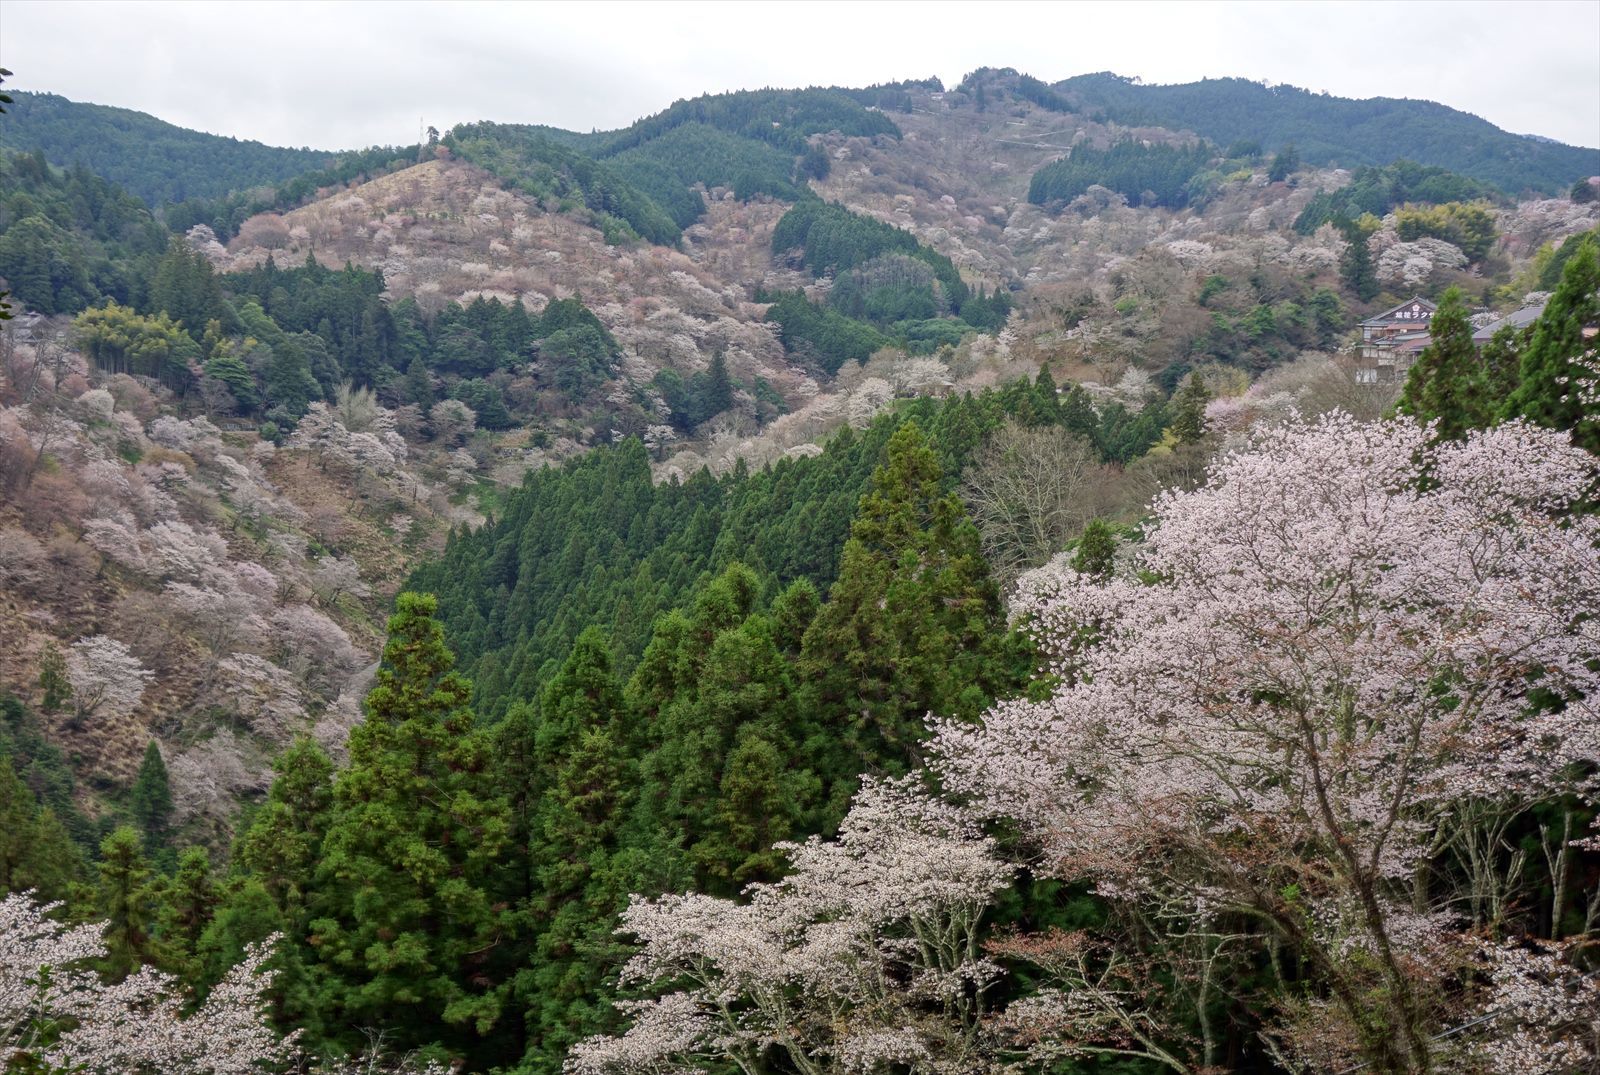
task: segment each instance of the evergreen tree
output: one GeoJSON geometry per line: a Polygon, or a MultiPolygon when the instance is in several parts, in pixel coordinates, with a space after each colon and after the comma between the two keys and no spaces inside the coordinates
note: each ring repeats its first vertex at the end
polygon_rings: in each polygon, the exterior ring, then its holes
{"type": "Polygon", "coordinates": [[[1532,328],[1520,329],[1513,326],[1506,326],[1495,333],[1484,347],[1480,355],[1484,370],[1485,395],[1491,406],[1503,407],[1515,392],[1519,384],[1521,355],[1527,344],[1532,328]]]}
{"type": "Polygon", "coordinates": [[[140,836],[131,828],[122,825],[105,838],[100,847],[99,875],[95,914],[106,923],[104,938],[107,953],[103,970],[119,981],[143,965],[160,963],[161,948],[155,938],[155,927],[162,910],[158,885],[152,883],[152,873],[142,852],[140,836]]]}
{"type": "Polygon", "coordinates": [[[886,459],[863,496],[828,599],[806,633],[801,665],[810,717],[826,741],[835,741],[846,753],[834,760],[832,777],[852,777],[868,764],[901,772],[915,761],[925,713],[972,714],[1001,682],[998,672],[1002,635],[999,601],[979,549],[979,537],[955,495],[942,492],[940,466],[916,424],[908,421],[890,439],[886,459]]]}
{"type": "Polygon", "coordinates": [[[489,757],[486,741],[475,729],[468,681],[451,670],[454,660],[435,616],[438,602],[430,595],[403,592],[397,599],[377,683],[366,699],[366,719],[350,734],[350,762],[335,781],[333,814],[316,873],[312,930],[318,936],[325,1010],[350,1041],[357,1026],[389,1027],[399,1048],[449,1041],[466,1050],[499,1018],[502,984],[484,980],[479,972],[496,943],[501,915],[489,893],[492,872],[507,835],[507,810],[484,776],[489,757]]]}
{"type": "Polygon", "coordinates": [[[10,757],[0,756],[0,894],[32,890],[45,899],[60,898],[78,871],[79,858],[75,847],[52,811],[40,805],[32,792],[17,776],[10,757]]]}
{"type": "Polygon", "coordinates": [[[143,834],[146,849],[152,854],[165,845],[173,811],[173,802],[168,775],[158,743],[153,738],[148,745],[137,776],[130,793],[129,806],[133,819],[143,834]]]}
{"type": "Polygon", "coordinates": [[[1586,352],[1593,356],[1595,341],[1584,337],[1585,328],[1600,322],[1600,244],[1591,238],[1583,241],[1562,272],[1561,281],[1535,325],[1530,339],[1521,356],[1518,387],[1504,403],[1502,417],[1520,417],[1540,426],[1570,431],[1576,443],[1593,452],[1600,452],[1600,418],[1585,397],[1585,390],[1595,391],[1600,372],[1593,368],[1593,360],[1581,361],[1586,352]]]}
{"type": "Polygon", "coordinates": [[[301,913],[314,886],[316,868],[331,818],[333,800],[332,761],[314,740],[303,736],[274,760],[275,777],[266,801],[239,842],[234,857],[235,862],[265,887],[279,909],[292,916],[301,913]]]}
{"type": "Polygon", "coordinates": [[[1071,562],[1073,568],[1080,573],[1101,578],[1109,577],[1113,569],[1116,550],[1116,537],[1110,525],[1102,519],[1094,519],[1088,523],[1077,543],[1071,562]]]}
{"type": "Polygon", "coordinates": [[[703,406],[706,417],[712,417],[732,407],[734,401],[732,380],[729,374],[724,353],[719,350],[713,355],[710,365],[703,406]]]}
{"type": "Polygon", "coordinates": [[[1191,374],[1172,401],[1170,430],[1180,444],[1196,444],[1205,436],[1205,409],[1212,396],[1199,376],[1191,374]]]}
{"type": "Polygon", "coordinates": [[[1467,431],[1487,427],[1494,413],[1485,390],[1484,369],[1472,339],[1472,330],[1460,290],[1453,287],[1445,291],[1430,324],[1431,341],[1411,368],[1396,410],[1424,422],[1437,421],[1437,436],[1455,441],[1464,437],[1467,431]]]}
{"type": "Polygon", "coordinates": [[[1380,289],[1368,242],[1377,221],[1341,219],[1334,221],[1348,244],[1340,259],[1340,270],[1342,282],[1363,302],[1369,302],[1377,295],[1380,289]]]}
{"type": "Polygon", "coordinates": [[[569,657],[541,694],[532,738],[540,788],[532,806],[527,836],[533,886],[525,910],[535,936],[533,964],[517,975],[516,990],[526,1007],[527,1061],[535,1071],[558,1071],[570,1045],[608,1024],[609,999],[602,988],[625,954],[612,935],[616,916],[626,904],[628,888],[621,884],[611,861],[630,782],[629,766],[622,747],[623,692],[611,669],[609,646],[599,629],[589,628],[579,636],[569,657]]]}
{"type": "Polygon", "coordinates": [[[209,856],[203,848],[191,847],[182,852],[173,876],[165,883],[165,895],[160,909],[159,934],[167,955],[168,969],[191,982],[201,979],[201,939],[211,922],[219,900],[209,856]]]}

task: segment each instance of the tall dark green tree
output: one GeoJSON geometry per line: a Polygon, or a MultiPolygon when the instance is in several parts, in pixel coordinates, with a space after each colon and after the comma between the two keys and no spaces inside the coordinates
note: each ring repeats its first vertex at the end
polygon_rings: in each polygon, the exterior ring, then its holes
{"type": "Polygon", "coordinates": [[[1600,452],[1600,412],[1585,396],[1600,389],[1600,372],[1593,368],[1596,338],[1585,336],[1585,329],[1600,323],[1600,243],[1587,238],[1568,261],[1556,290],[1534,326],[1530,340],[1521,355],[1518,386],[1502,407],[1503,417],[1520,417],[1540,426],[1570,431],[1575,443],[1593,452],[1600,452]]]}
{"type": "Polygon", "coordinates": [[[1181,444],[1196,444],[1203,438],[1206,432],[1205,409],[1212,396],[1198,375],[1191,374],[1173,398],[1171,410],[1172,418],[1170,428],[1173,434],[1181,444]]]}
{"type": "Polygon", "coordinates": [[[131,827],[121,826],[101,843],[95,916],[105,922],[104,940],[107,953],[103,970],[119,981],[143,965],[160,963],[162,950],[154,934],[162,912],[161,893],[143,853],[139,835],[131,827]]]}
{"type": "Polygon", "coordinates": [[[153,738],[148,745],[129,797],[130,813],[144,836],[146,846],[152,853],[164,846],[168,837],[174,805],[167,770],[158,744],[153,738]]]}
{"type": "Polygon", "coordinates": [[[405,592],[398,597],[376,685],[366,698],[366,719],[350,734],[350,762],[335,781],[333,814],[317,869],[312,930],[318,936],[325,1010],[346,1041],[357,1042],[356,1027],[385,1026],[400,1049],[437,1041],[468,1052],[501,1015],[502,986],[479,973],[500,938],[501,914],[490,894],[492,877],[507,837],[507,808],[485,776],[490,757],[485,739],[474,726],[469,683],[452,669],[454,657],[444,641],[434,596],[405,592]]]}
{"type": "Polygon", "coordinates": [[[903,771],[917,759],[925,714],[975,714],[1003,682],[1003,630],[997,593],[981,555],[978,534],[955,495],[942,491],[940,465],[915,422],[908,422],[892,435],[884,461],[861,500],[830,596],[806,633],[801,662],[810,719],[846,752],[840,760],[851,776],[868,763],[903,771]]]}
{"type": "Polygon", "coordinates": [[[1487,427],[1493,416],[1493,408],[1486,392],[1484,369],[1472,339],[1472,330],[1461,291],[1453,287],[1446,290],[1430,323],[1430,341],[1411,368],[1396,410],[1425,422],[1437,421],[1437,436],[1443,439],[1462,439],[1469,430],[1487,427]]]}
{"type": "Polygon", "coordinates": [[[591,627],[579,636],[569,657],[541,694],[532,730],[532,755],[537,763],[537,798],[533,800],[526,838],[532,885],[524,912],[535,938],[532,963],[516,976],[517,995],[526,1008],[527,1064],[537,1072],[558,1072],[569,1046],[608,1024],[611,1004],[603,985],[626,955],[613,933],[616,916],[626,904],[628,889],[617,874],[612,861],[628,795],[631,766],[624,750],[624,707],[622,687],[612,672],[609,645],[600,630],[591,627]]]}
{"type": "Polygon", "coordinates": [[[1380,287],[1368,244],[1371,231],[1365,222],[1342,218],[1334,222],[1342,233],[1347,245],[1340,259],[1340,270],[1342,282],[1363,302],[1369,302],[1378,294],[1380,287]]]}

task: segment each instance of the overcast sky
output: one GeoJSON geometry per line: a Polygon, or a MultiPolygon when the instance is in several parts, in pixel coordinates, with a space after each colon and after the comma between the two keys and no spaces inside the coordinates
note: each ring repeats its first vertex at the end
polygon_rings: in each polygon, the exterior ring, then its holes
{"type": "Polygon", "coordinates": [[[421,122],[441,128],[476,119],[540,123],[581,130],[616,128],[685,97],[729,89],[816,84],[852,85],[937,75],[951,85],[976,66],[1014,67],[1049,81],[1103,69],[1167,84],[1218,75],[1250,77],[1353,97],[1427,98],[1482,116],[1504,129],[1600,147],[1600,0],[1551,0],[1547,2],[1343,3],[710,3],[157,3],[0,0],[0,65],[15,72],[6,88],[55,92],[70,98],[137,109],[183,126],[276,144],[331,149],[414,142],[421,122]]]}

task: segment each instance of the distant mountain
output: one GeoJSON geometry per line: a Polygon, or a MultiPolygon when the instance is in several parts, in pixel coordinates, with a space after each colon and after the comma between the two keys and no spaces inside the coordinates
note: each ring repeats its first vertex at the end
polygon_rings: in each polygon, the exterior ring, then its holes
{"type": "Polygon", "coordinates": [[[54,94],[17,92],[0,129],[0,146],[27,152],[40,150],[48,161],[65,167],[79,162],[154,206],[196,198],[210,199],[264,184],[274,184],[329,165],[335,154],[307,149],[282,148],[184,129],[146,114],[120,108],[76,102],[54,94]]]}
{"type": "Polygon", "coordinates": [[[1492,184],[1512,194],[1530,190],[1552,194],[1564,193],[1578,177],[1600,173],[1600,149],[1572,147],[1544,138],[1509,133],[1476,116],[1429,101],[1390,98],[1350,99],[1315,93],[1287,85],[1269,86],[1241,78],[1209,79],[1182,85],[1145,85],[1108,72],[1073,77],[1053,85],[1052,90],[1077,111],[1099,112],[1121,124],[1189,129],[1222,146],[1241,141],[1257,141],[1270,150],[1293,143],[1303,161],[1321,165],[1386,165],[1400,158],[1442,167],[1492,184]]]}

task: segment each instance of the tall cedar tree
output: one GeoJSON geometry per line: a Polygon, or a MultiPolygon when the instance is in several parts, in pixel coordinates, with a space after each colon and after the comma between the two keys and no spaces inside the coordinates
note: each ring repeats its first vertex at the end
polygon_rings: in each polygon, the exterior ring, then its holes
{"type": "Polygon", "coordinates": [[[167,771],[157,742],[153,738],[148,745],[130,795],[130,812],[144,835],[146,846],[152,853],[166,844],[174,805],[167,771]]]}
{"type": "Polygon", "coordinates": [[[1173,398],[1171,431],[1180,444],[1197,444],[1206,435],[1205,410],[1212,396],[1201,378],[1197,375],[1191,374],[1173,398]]]}
{"type": "Polygon", "coordinates": [[[533,960],[516,977],[516,991],[525,1009],[529,1048],[524,1064],[534,1072],[559,1072],[569,1046],[610,1024],[610,1002],[602,987],[627,955],[613,935],[616,917],[627,903],[628,888],[618,878],[612,862],[632,775],[623,744],[623,688],[612,672],[609,644],[596,627],[581,633],[570,656],[541,694],[531,734],[537,792],[529,819],[528,848],[533,883],[525,911],[535,936],[533,960]]]}
{"type": "Polygon", "coordinates": [[[301,1027],[313,1042],[324,1032],[323,1009],[311,983],[311,969],[317,957],[308,925],[317,869],[333,810],[333,763],[315,741],[303,736],[274,760],[276,775],[265,802],[235,846],[231,882],[201,943],[205,980],[214,981],[242,958],[247,946],[275,933],[283,933],[271,966],[278,972],[269,994],[277,1022],[285,1029],[301,1027]]]}
{"type": "Polygon", "coordinates": [[[1446,290],[1430,323],[1431,341],[1411,368],[1397,410],[1422,421],[1437,421],[1437,435],[1442,439],[1459,440],[1470,430],[1485,428],[1493,417],[1493,408],[1487,395],[1483,366],[1472,339],[1472,329],[1460,289],[1453,287],[1446,290]]]}
{"type": "Polygon", "coordinates": [[[1584,338],[1584,330],[1600,321],[1600,246],[1592,239],[1585,240],[1563,270],[1561,281],[1533,329],[1531,340],[1521,354],[1519,385],[1504,405],[1502,417],[1522,417],[1537,425],[1571,432],[1575,443],[1592,452],[1600,452],[1600,418],[1584,400],[1584,388],[1595,389],[1596,371],[1578,360],[1587,352],[1593,353],[1596,340],[1584,338]]]}
{"type": "Polygon", "coordinates": [[[95,913],[105,924],[104,941],[107,954],[103,966],[104,972],[115,980],[121,980],[144,965],[160,963],[161,948],[155,938],[155,928],[162,911],[159,884],[152,881],[152,872],[143,854],[139,835],[130,827],[122,825],[105,838],[100,847],[99,880],[95,913]]]}
{"type": "Polygon", "coordinates": [[[350,762],[335,782],[333,815],[317,872],[312,928],[320,953],[324,1008],[352,1045],[360,1027],[387,1027],[397,1049],[438,1041],[465,1050],[499,1018],[502,1000],[498,985],[478,972],[499,939],[500,914],[487,889],[508,834],[507,808],[483,775],[490,759],[486,741],[475,729],[468,681],[451,670],[455,657],[445,644],[433,595],[403,593],[398,597],[376,685],[366,698],[366,718],[349,736],[350,762]]]}
{"type": "Polygon", "coordinates": [[[954,494],[941,492],[941,468],[916,423],[908,422],[895,432],[860,504],[829,599],[806,633],[801,663],[810,720],[843,748],[833,775],[853,776],[869,765],[902,772],[917,762],[925,714],[975,714],[1003,678],[1003,632],[999,599],[980,551],[979,535],[954,494]]]}
{"type": "Polygon", "coordinates": [[[778,641],[779,627],[770,616],[755,611],[761,582],[748,567],[734,563],[702,591],[690,613],[664,616],[628,690],[650,737],[650,747],[641,765],[640,823],[700,891],[731,896],[752,880],[775,880],[780,871],[770,845],[793,834],[817,798],[817,783],[794,737],[793,673],[778,641]]]}

